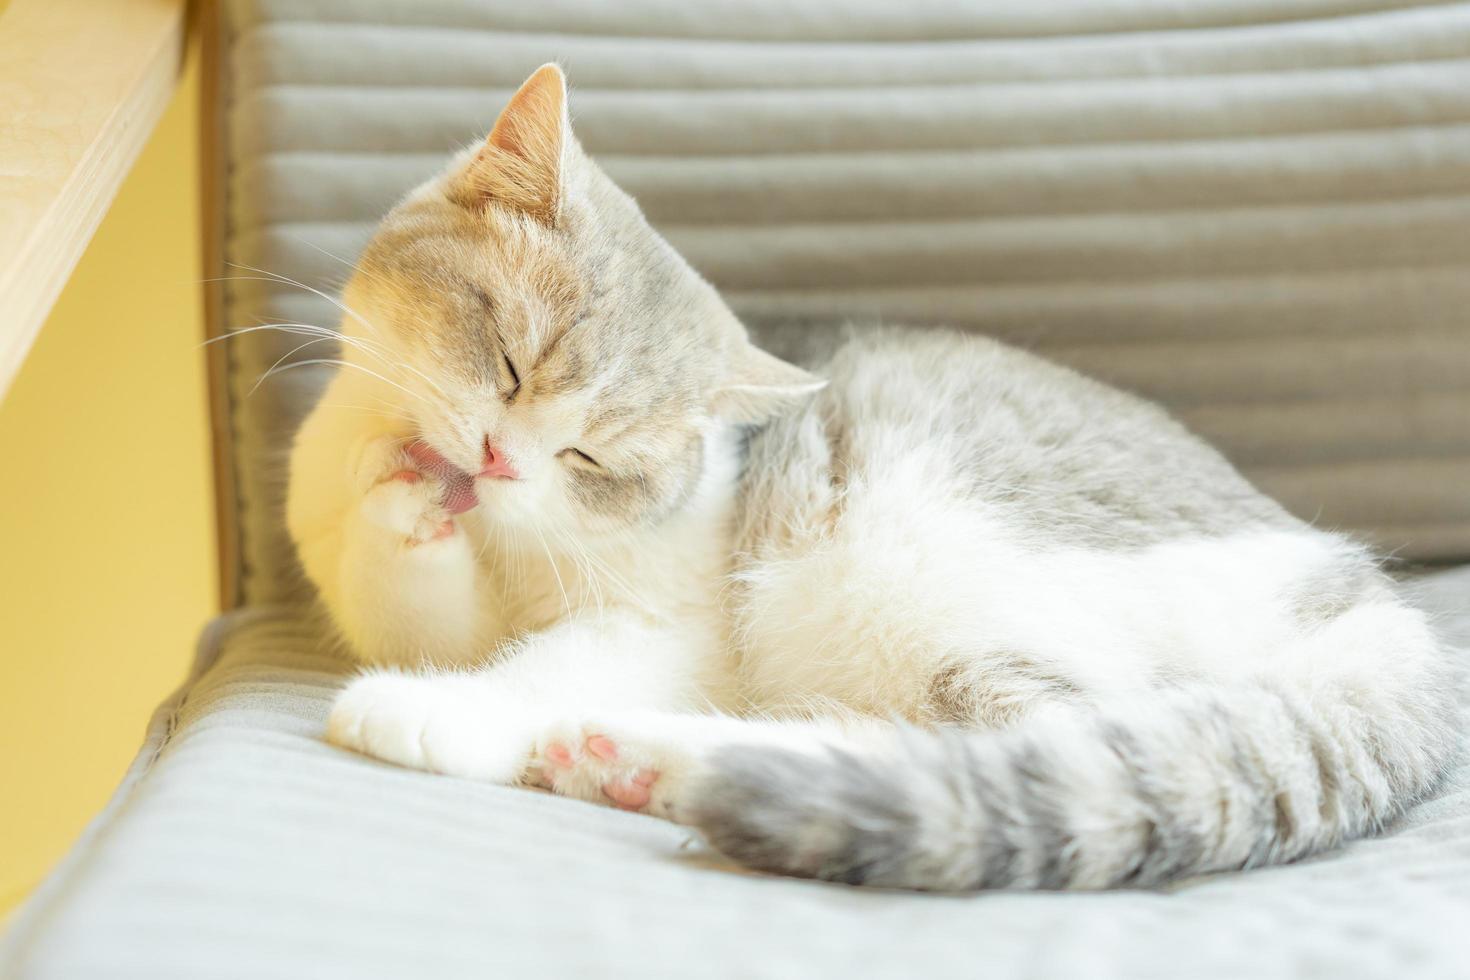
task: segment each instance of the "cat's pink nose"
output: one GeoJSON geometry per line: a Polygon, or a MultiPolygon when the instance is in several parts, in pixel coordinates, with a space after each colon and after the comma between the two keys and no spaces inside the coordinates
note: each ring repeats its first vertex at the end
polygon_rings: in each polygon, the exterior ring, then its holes
{"type": "Polygon", "coordinates": [[[493,445],[487,436],[484,445],[483,465],[477,476],[510,479],[518,479],[519,475],[515,468],[511,465],[502,451],[493,445]]]}

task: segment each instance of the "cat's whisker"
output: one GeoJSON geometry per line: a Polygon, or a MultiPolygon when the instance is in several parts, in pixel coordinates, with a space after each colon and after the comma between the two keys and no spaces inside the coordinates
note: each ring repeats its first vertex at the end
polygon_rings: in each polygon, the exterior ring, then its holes
{"type": "Polygon", "coordinates": [[[572,612],[571,603],[554,556],[539,528],[532,525],[532,528],[535,532],[545,553],[562,596],[566,615],[570,616],[572,612]]]}
{"type": "Polygon", "coordinates": [[[311,336],[323,341],[331,341],[359,349],[379,359],[386,367],[395,368],[403,366],[394,361],[376,347],[359,338],[350,337],[331,329],[311,324],[295,322],[282,322],[237,328],[219,336],[205,340],[199,346],[206,346],[245,335],[264,331],[301,336],[311,336]]]}
{"type": "MultiPolygon", "coordinates": [[[[579,604],[584,605],[589,591],[594,601],[600,606],[600,600],[596,593],[597,583],[588,575],[588,570],[573,549],[567,547],[565,542],[553,526],[549,525],[544,529],[551,534],[552,543],[556,544],[555,555],[571,561],[578,586],[579,604]]],[[[538,528],[538,534],[542,533],[538,528]]]]}
{"type": "Polygon", "coordinates": [[[340,264],[356,273],[380,282],[384,281],[381,277],[361,267],[356,263],[343,258],[325,248],[307,240],[298,235],[286,235],[292,240],[314,250],[340,264]]]}
{"type": "MultiPolygon", "coordinates": [[[[429,385],[446,398],[450,397],[448,392],[428,374],[405,360],[392,358],[379,349],[373,351],[377,356],[396,369],[409,372],[429,385]]],[[[366,346],[367,342],[361,338],[348,337],[343,335],[345,340],[359,346],[365,350],[373,350],[366,346]]]]}
{"type": "Polygon", "coordinates": [[[392,412],[370,406],[366,406],[335,402],[317,402],[321,407],[358,412],[360,414],[384,418],[399,422],[413,423],[414,419],[410,416],[397,412],[392,412]]]}
{"type": "Polygon", "coordinates": [[[257,382],[257,386],[269,377],[289,370],[313,365],[330,364],[351,368],[362,372],[411,396],[426,402],[430,401],[419,393],[400,385],[361,365],[338,358],[313,358],[293,362],[271,369],[257,382]]]}
{"type": "Polygon", "coordinates": [[[301,344],[282,355],[264,372],[248,392],[246,397],[253,395],[260,386],[282,363],[287,361],[295,354],[309,347],[331,339],[326,337],[316,337],[301,344]]]}
{"type": "Polygon", "coordinates": [[[589,571],[598,572],[628,600],[645,611],[651,612],[654,604],[649,602],[645,595],[635,589],[604,560],[579,541],[574,533],[560,527],[553,529],[559,536],[563,536],[568,544],[580,552],[588,564],[589,571]]]}
{"type": "Polygon", "coordinates": [[[197,346],[204,347],[249,334],[265,331],[277,332],[290,334],[319,336],[325,334],[336,336],[335,332],[311,324],[283,322],[236,328],[220,335],[200,342],[197,346]]]}
{"type": "Polygon", "coordinates": [[[398,403],[373,392],[359,392],[376,401],[380,407],[388,411],[397,414],[404,420],[416,425],[418,420],[398,403]]]}
{"type": "Polygon", "coordinates": [[[565,528],[557,527],[557,533],[562,539],[568,542],[579,557],[588,578],[596,592],[599,606],[604,605],[604,580],[616,589],[621,587],[616,575],[581,542],[577,540],[576,534],[568,533],[565,528]]]}
{"type": "MultiPolygon", "coordinates": [[[[382,336],[378,328],[364,316],[339,299],[334,297],[322,290],[289,277],[243,263],[230,262],[230,265],[256,273],[258,277],[229,277],[234,279],[267,281],[294,286],[309,292],[328,302],[345,314],[364,326],[369,332],[378,337],[382,336]]],[[[442,387],[430,377],[411,365],[398,361],[397,366],[412,372],[429,384],[443,393],[442,387]]]]}
{"type": "MultiPolygon", "coordinates": [[[[481,542],[475,556],[476,566],[480,563],[490,546],[490,537],[486,527],[493,530],[496,536],[496,554],[503,557],[507,553],[503,541],[503,533],[499,521],[490,521],[480,518],[481,532],[481,542]]],[[[496,578],[498,578],[503,605],[506,593],[507,583],[503,574],[496,578]]]]}
{"type": "MultiPolygon", "coordinates": [[[[345,303],[322,290],[292,278],[244,263],[229,262],[228,265],[258,274],[264,280],[297,287],[315,295],[337,308],[346,315],[352,317],[376,336],[379,332],[377,327],[356,311],[348,307],[345,303]]],[[[235,277],[241,279],[247,279],[251,277],[235,277]]]]}
{"type": "MultiPolygon", "coordinates": [[[[495,536],[495,553],[501,560],[497,568],[500,600],[503,609],[508,603],[511,589],[521,585],[522,579],[518,570],[513,576],[508,563],[513,559],[517,561],[518,567],[521,549],[511,547],[503,525],[498,521],[489,521],[495,536]]],[[[482,545],[480,554],[481,558],[489,545],[490,539],[487,533],[482,545]]]]}
{"type": "MultiPolygon", "coordinates": [[[[519,547],[514,548],[517,571],[517,581],[524,584],[529,578],[528,568],[530,559],[525,548],[519,547]]],[[[511,540],[508,531],[505,536],[507,541],[511,540]]]]}
{"type": "MultiPolygon", "coordinates": [[[[429,375],[406,361],[391,358],[380,343],[310,324],[294,323],[285,326],[316,330],[329,334],[340,342],[352,346],[374,355],[387,366],[411,373],[441,393],[447,395],[442,386],[429,375]]],[[[359,313],[322,291],[292,279],[248,266],[240,266],[262,275],[254,276],[237,276],[219,277],[203,281],[262,281],[294,286],[306,290],[327,300],[344,313],[366,326],[375,336],[381,338],[379,330],[359,313]]],[[[203,342],[207,345],[237,334],[252,332],[258,329],[271,329],[272,325],[258,327],[242,328],[203,342]]]]}

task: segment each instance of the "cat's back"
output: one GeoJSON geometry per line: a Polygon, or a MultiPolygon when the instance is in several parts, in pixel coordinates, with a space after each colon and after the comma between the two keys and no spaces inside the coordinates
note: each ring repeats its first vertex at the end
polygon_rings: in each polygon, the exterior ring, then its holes
{"type": "Polygon", "coordinates": [[[745,538],[831,525],[858,495],[880,494],[899,485],[918,507],[932,495],[974,504],[1029,538],[1076,546],[1128,549],[1192,534],[1213,536],[1259,527],[1293,525],[1293,519],[1253,487],[1219,454],[1153,404],[997,340],[943,330],[850,328],[804,339],[808,364],[830,384],[800,412],[777,422],[752,438],[743,492],[745,538]]]}

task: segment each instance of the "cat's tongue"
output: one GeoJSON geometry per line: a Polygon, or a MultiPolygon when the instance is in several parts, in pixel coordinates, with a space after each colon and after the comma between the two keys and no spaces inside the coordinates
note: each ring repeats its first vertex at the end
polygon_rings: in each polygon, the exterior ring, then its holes
{"type": "Polygon", "coordinates": [[[473,476],[456,467],[425,442],[416,440],[408,444],[406,450],[419,467],[440,479],[446,488],[441,505],[452,514],[461,514],[479,505],[473,476]]]}

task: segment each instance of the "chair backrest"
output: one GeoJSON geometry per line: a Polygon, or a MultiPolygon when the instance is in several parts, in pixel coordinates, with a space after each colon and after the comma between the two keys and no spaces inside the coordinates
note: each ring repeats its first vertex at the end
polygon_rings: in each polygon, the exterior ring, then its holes
{"type": "MultiPolygon", "coordinates": [[[[984,330],[1165,402],[1300,515],[1360,531],[1405,556],[1439,559],[1470,557],[1470,3],[1399,0],[1060,0],[981,4],[878,0],[536,0],[221,0],[212,109],[217,200],[212,251],[224,276],[211,316],[218,331],[278,320],[334,325],[339,317],[328,298],[272,280],[284,276],[330,294],[383,210],[489,125],[517,83],[538,64],[557,59],[569,70],[579,137],[671,240],[750,320],[859,318],[984,330]]],[[[289,436],[325,376],[309,366],[254,386],[272,363],[324,354],[260,332],[220,345],[218,414],[226,551],[234,602],[288,599],[297,588],[279,509],[289,436]]]]}

